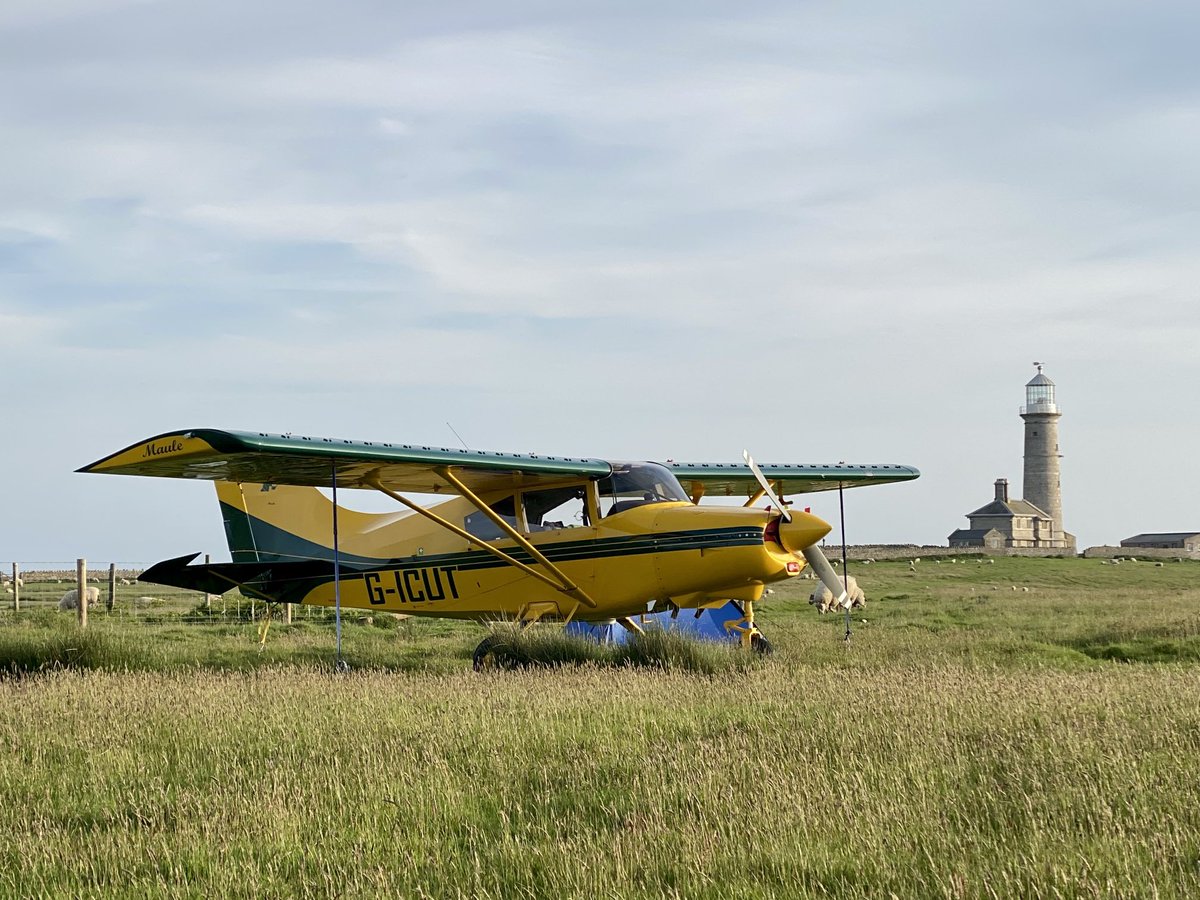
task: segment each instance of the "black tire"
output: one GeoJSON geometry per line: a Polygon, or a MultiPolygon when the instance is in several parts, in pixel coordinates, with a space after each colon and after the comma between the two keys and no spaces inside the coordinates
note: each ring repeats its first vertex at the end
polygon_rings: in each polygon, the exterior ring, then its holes
{"type": "Polygon", "coordinates": [[[773,645],[760,633],[756,633],[751,636],[750,646],[752,651],[764,656],[769,656],[773,654],[774,650],[773,645]]]}
{"type": "Polygon", "coordinates": [[[473,667],[475,672],[481,672],[500,667],[495,650],[500,641],[496,635],[489,635],[476,648],[473,654],[473,667]]]}

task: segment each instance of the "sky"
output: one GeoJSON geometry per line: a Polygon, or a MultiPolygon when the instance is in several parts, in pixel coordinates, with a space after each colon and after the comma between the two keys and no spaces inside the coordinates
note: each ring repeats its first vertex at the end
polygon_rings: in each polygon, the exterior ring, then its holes
{"type": "MultiPolygon", "coordinates": [[[[1006,476],[1020,496],[1024,385],[1038,359],[1058,385],[1064,521],[1083,548],[1146,531],[1200,531],[1200,351],[1200,54],[1200,6],[1192,2],[835,3],[831,2],[355,2],[188,0],[8,0],[0,6],[0,392],[0,560],[148,562],[197,550],[228,558],[213,490],[197,483],[74,474],[76,468],[154,434],[199,426],[415,443],[483,449],[624,459],[737,462],[746,447],[762,462],[902,462],[922,469],[920,481],[846,494],[849,542],[942,543],[1006,476]]],[[[836,495],[811,495],[802,502],[837,523],[836,495]]]]}

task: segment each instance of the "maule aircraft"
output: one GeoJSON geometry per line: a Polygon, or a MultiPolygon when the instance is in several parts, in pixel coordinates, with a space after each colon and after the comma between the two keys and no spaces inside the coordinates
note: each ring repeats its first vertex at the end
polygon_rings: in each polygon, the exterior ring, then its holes
{"type": "Polygon", "coordinates": [[[802,493],[913,480],[920,472],[904,465],[756,465],[747,453],[744,464],[626,462],[448,449],[389,443],[198,429],[169,433],[145,440],[78,470],[84,472],[199,479],[215,482],[232,559],[230,563],[192,564],[198,554],[160,562],[143,573],[140,580],[218,594],[237,587],[243,594],[271,602],[345,606],[410,614],[482,620],[506,618],[525,623],[548,620],[639,631],[651,617],[685,619],[712,611],[723,633],[756,650],[770,649],[755,623],[754,605],[771,583],[795,577],[807,566],[844,602],[843,585],[817,545],[831,527],[813,514],[791,510],[781,497],[802,493]],[[393,513],[364,513],[341,508],[336,493],[349,488],[381,492],[405,508],[393,513]],[[745,497],[745,506],[701,504],[702,497],[745,497]],[[423,506],[412,495],[444,495],[447,499],[423,506]]]}

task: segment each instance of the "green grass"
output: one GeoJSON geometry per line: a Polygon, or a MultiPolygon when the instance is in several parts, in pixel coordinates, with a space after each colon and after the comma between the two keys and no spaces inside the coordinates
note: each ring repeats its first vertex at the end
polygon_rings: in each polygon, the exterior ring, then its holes
{"type": "Polygon", "coordinates": [[[513,623],[497,623],[489,629],[487,640],[490,650],[486,667],[505,669],[536,668],[558,668],[566,666],[638,667],[666,670],[678,670],[708,674],[744,670],[761,661],[759,655],[744,652],[736,646],[697,640],[677,633],[654,629],[630,636],[624,643],[603,645],[579,635],[569,634],[556,627],[522,629],[513,623]]]}
{"type": "Polygon", "coordinates": [[[1186,897],[1200,895],[1200,694],[1200,564],[1102,566],[1093,560],[1000,560],[939,565],[886,563],[854,568],[872,601],[855,615],[848,647],[841,617],[818,617],[803,599],[812,582],[793,582],[761,605],[762,623],[778,652],[752,664],[638,666],[616,657],[588,657],[573,665],[474,674],[469,654],[487,630],[472,624],[347,615],[343,642],[351,673],[332,672],[332,627],[321,614],[273,626],[260,654],[254,622],[187,620],[195,598],[171,599],[150,618],[96,613],[86,636],[56,611],[0,612],[0,657],[13,673],[0,682],[0,896],[82,896],[859,897],[1186,897]]]}

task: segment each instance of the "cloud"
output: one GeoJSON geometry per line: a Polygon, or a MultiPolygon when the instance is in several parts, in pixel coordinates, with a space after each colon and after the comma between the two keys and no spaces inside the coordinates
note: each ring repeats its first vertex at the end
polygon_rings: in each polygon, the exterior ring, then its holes
{"type": "MultiPolygon", "coordinates": [[[[1129,448],[1096,421],[1121,402],[1147,433],[1179,427],[1162,390],[1149,401],[1144,384],[1187,384],[1196,379],[1197,98],[1200,68],[1189,42],[1198,14],[1191,4],[1008,4],[1002,7],[787,4],[494,3],[377,5],[112,3],[9,4],[0,16],[0,77],[17,88],[0,96],[0,330],[18,417],[81,405],[99,451],[198,416],[210,423],[446,443],[445,419],[470,428],[472,444],[597,455],[736,458],[745,443],[766,459],[862,458],[915,463],[927,471],[909,503],[897,490],[857,500],[874,535],[939,541],[1020,462],[1016,412],[1029,359],[1047,359],[1073,410],[1063,427],[1070,490],[1107,492],[1108,446],[1129,448]]],[[[1178,516],[1193,490],[1143,491],[1156,516],[1178,516]]],[[[1121,528],[1097,511],[1080,535],[1093,541],[1121,528]]],[[[53,503],[61,479],[48,467],[32,479],[53,503]]],[[[32,461],[11,457],[9,470],[30,472],[32,461]]]]}

